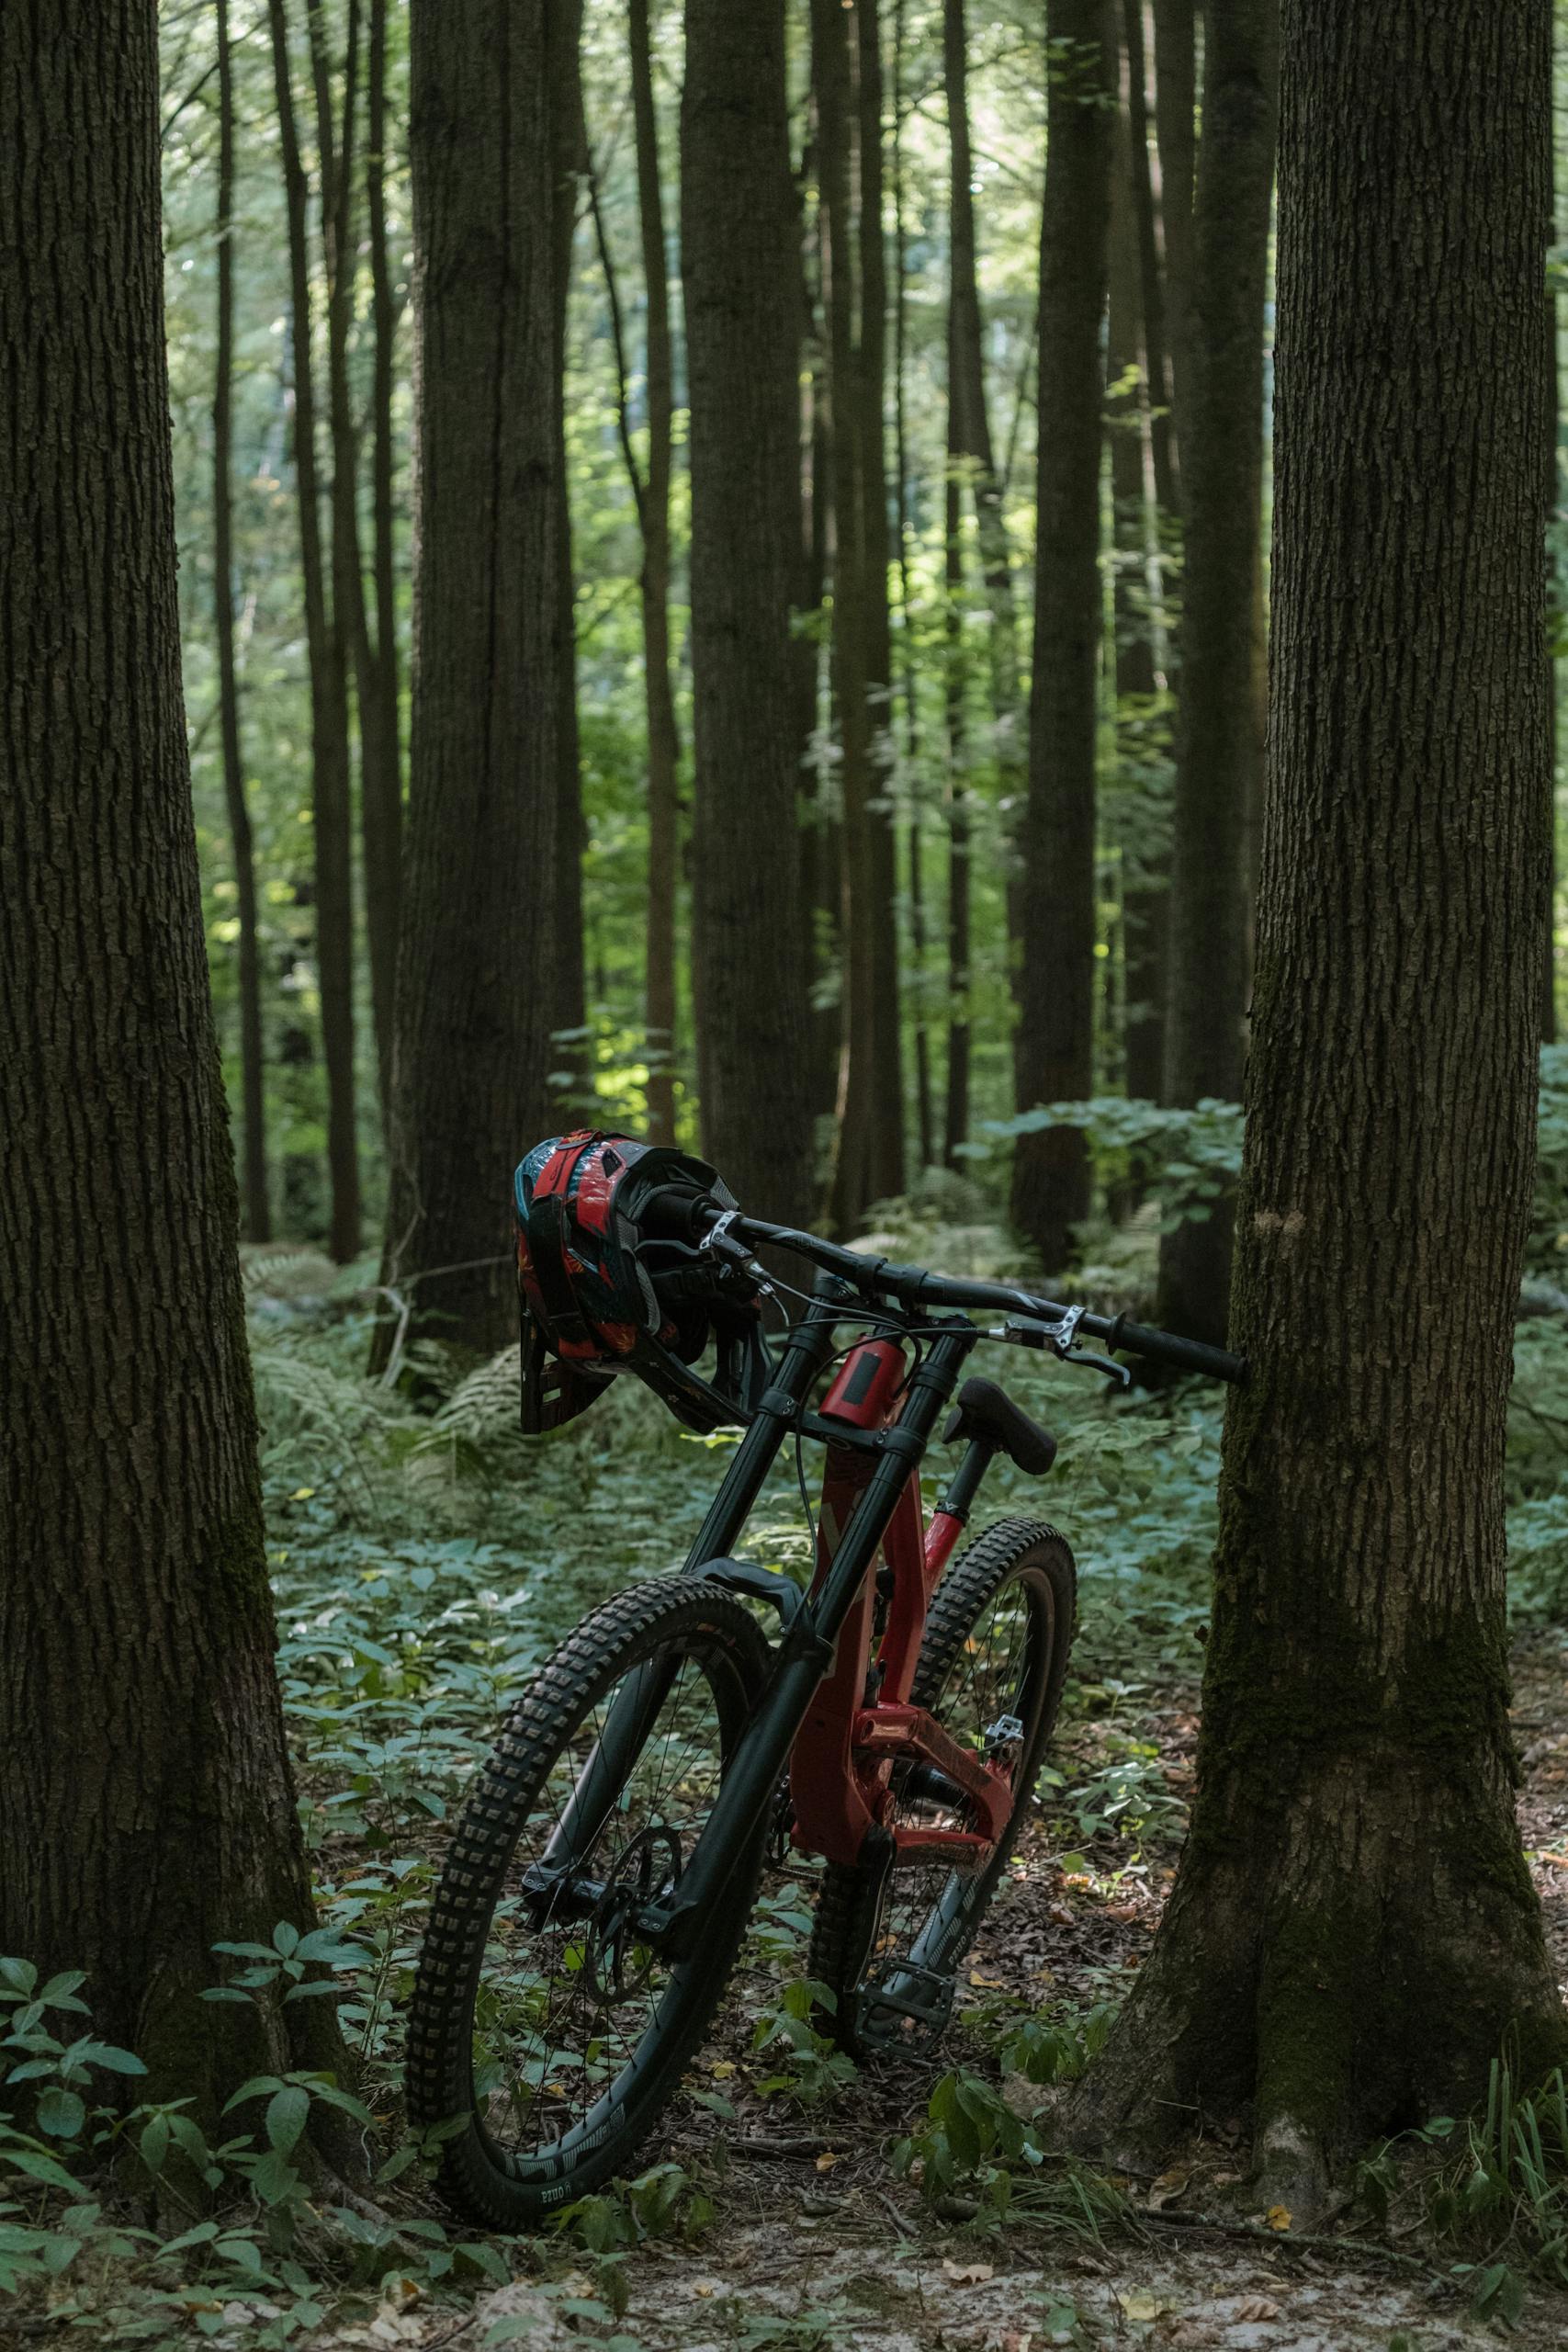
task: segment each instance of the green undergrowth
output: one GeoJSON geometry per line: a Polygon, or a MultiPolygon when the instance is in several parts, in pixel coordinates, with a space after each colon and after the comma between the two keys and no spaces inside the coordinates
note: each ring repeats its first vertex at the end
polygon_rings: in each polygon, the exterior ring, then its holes
{"type": "MultiPolygon", "coordinates": [[[[518,2254],[437,2219],[425,2183],[432,2150],[406,2139],[401,2101],[403,2020],[446,1821],[524,1680],[584,1611],[630,1581],[677,1568],[730,1456],[731,1436],[694,1439],[629,1382],[548,1440],[519,1436],[514,1351],[454,1378],[439,1351],[418,1350],[392,1386],[366,1377],[374,1272],[283,1247],[247,1252],[246,1273],[282,1688],[320,1907],[321,1938],[214,1952],[214,1994],[265,2003],[336,1986],[348,2057],[344,2079],[280,2075],[246,2086],[219,2139],[205,2140],[183,2108],[138,2105],[135,2057],[94,2041],[78,1978],[40,1986],[17,1960],[0,1977],[0,2293],[96,2339],[173,2346],[213,2335],[238,2345],[283,2344],[347,2312],[365,2319],[390,2291],[470,2297],[519,2267],[518,2254]],[[335,2105],[363,2134],[374,2177],[367,2210],[312,2181],[301,2154],[316,2101],[335,2105]]],[[[1059,1464],[1043,1485],[997,1465],[976,1517],[1046,1517],[1066,1535],[1079,1564],[1080,1623],[1060,1739],[1042,1787],[1043,1854],[1089,1897],[1126,1890],[1179,1839],[1186,1817],[1150,1723],[1163,1709],[1192,1707],[1202,1658],[1222,1401],[1202,1386],[1127,1395],[1014,1350],[976,1359],[1058,1433],[1059,1464]]],[[[942,2079],[900,2161],[998,2225],[1011,2214],[1091,2234],[1111,2210],[1089,2181],[1053,2163],[1001,2085],[1049,2086],[1084,2063],[1110,2012],[1031,2007],[1031,1995],[970,1994],[957,2072],[942,2079]]],[[[1568,1611],[1568,1301],[1538,1267],[1533,1315],[1520,1328],[1508,1466],[1517,1605],[1522,1623],[1545,1626],[1568,1611]]],[[[742,1971],[751,2095],[798,2114],[853,2116],[861,2090],[813,2023],[820,2001],[804,1975],[812,1891],[805,1871],[763,1896],[742,1971]]],[[[621,2330],[614,2270],[649,2233],[694,2240],[725,2194],[722,2171],[650,2165],[648,2174],[567,2220],[559,2253],[604,2270],[577,2331],[608,2342],[621,2330]]],[[[1020,1272],[1008,1239],[952,1180],[922,1204],[883,1204],[876,1227],[900,1256],[986,1276],[1020,1272]]],[[[1158,1219],[1146,1214],[1096,1238],[1086,1287],[1099,1302],[1146,1311],[1158,1219]]],[[[793,1458],[771,1479],[745,1549],[801,1580],[810,1550],[793,1458]]],[[[737,2111],[717,2066],[692,2081],[719,2145],[737,2111]]],[[[1538,2199],[1529,2264],[1562,2262],[1538,2199]]],[[[1126,1972],[1109,1965],[1082,1998],[1122,1991],[1126,1972]]],[[[940,1450],[927,1466],[928,1501],[946,1476],[940,1450]]]]}

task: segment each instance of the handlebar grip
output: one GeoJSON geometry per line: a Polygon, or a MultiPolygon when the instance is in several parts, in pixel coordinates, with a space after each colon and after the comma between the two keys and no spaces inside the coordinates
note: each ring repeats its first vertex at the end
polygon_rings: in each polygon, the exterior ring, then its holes
{"type": "Polygon", "coordinates": [[[1203,1342],[1135,1324],[1117,1315],[1105,1336],[1109,1346],[1185,1371],[1237,1385],[1245,1385],[1249,1371],[1246,1360],[1203,1342]]]}
{"type": "Polygon", "coordinates": [[[717,1218],[719,1208],[709,1195],[682,1185],[666,1185],[649,1193],[639,1212],[638,1220],[644,1238],[655,1240],[670,1240],[696,1245],[717,1218]]]}

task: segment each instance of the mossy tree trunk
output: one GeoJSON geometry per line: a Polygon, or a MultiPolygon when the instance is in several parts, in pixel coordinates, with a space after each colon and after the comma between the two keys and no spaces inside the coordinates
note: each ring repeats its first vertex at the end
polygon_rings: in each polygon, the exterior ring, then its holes
{"type": "MultiPolygon", "coordinates": [[[[281,1721],[236,1238],[237,1196],[210,1003],[184,717],[163,296],[155,0],[17,0],[8,11],[0,102],[0,167],[8,215],[28,230],[0,243],[0,334],[7,390],[0,423],[0,642],[6,681],[0,762],[0,1951],[87,1973],[95,2031],[143,2054],[155,2096],[196,2096],[208,2114],[265,2054],[256,2010],[198,1998],[221,1973],[215,1939],[269,1938],[278,1920],[307,1927],[312,1909],[281,1721]]],[[[304,2024],[320,2059],[334,2030],[321,2015],[304,2024]]]]}
{"type": "Polygon", "coordinates": [[[1265,835],[1233,1336],[1254,1367],[1227,1419],[1196,1806],[1168,1915],[1111,2043],[1077,2098],[1077,2129],[1111,2145],[1156,2141],[1198,2117],[1251,2113],[1270,2194],[1309,2211],[1331,2165],[1368,2138],[1472,2100],[1510,2032],[1524,2076],[1562,2054],[1567,2038],[1515,1821],[1504,1604],[1503,1456],[1514,1308],[1531,1190],[1541,924],[1549,872],[1547,717],[1540,655],[1545,416],[1541,288],[1551,172],[1548,0],[1500,10],[1488,0],[1286,0],[1281,84],[1272,788],[1265,835]]]}
{"type": "Polygon", "coordinates": [[[558,801],[560,482],[555,395],[554,165],[548,117],[544,0],[415,0],[411,17],[412,179],[418,400],[412,725],[384,1281],[411,1308],[413,1331],[475,1350],[494,1350],[514,1333],[516,1306],[510,1255],[512,1170],[523,1151],[550,1129],[550,1040],[558,1003],[553,883],[558,801]]]}
{"type": "MultiPolygon", "coordinates": [[[[1021,828],[1023,949],[1016,987],[1015,1086],[1020,1111],[1092,1092],[1097,932],[1095,769],[1102,594],[1099,570],[1103,370],[1101,334],[1106,298],[1116,87],[1117,37],[1107,0],[1051,0],[1046,17],[1052,47],[1041,258],[1036,591],[1027,797],[1021,828]]],[[[1065,1125],[1021,1136],[1015,1148],[1011,1193],[1012,1218],[1051,1271],[1067,1261],[1075,1227],[1089,1208],[1089,1171],[1083,1131],[1065,1125]]]]}
{"type": "Polygon", "coordinates": [[[797,210],[790,172],[783,0],[737,11],[731,0],[688,0],[682,122],[682,233],[689,388],[692,504],[691,581],[695,785],[693,936],[704,1148],[749,1210],[786,1220],[809,1215],[813,1176],[805,958],[800,955],[797,681],[791,638],[790,595],[799,571],[797,210]]]}

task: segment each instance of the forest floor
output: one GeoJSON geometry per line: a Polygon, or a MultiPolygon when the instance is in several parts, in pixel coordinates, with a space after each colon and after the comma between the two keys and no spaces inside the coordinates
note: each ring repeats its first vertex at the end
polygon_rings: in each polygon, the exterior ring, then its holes
{"type": "MultiPolygon", "coordinates": [[[[315,2199],[303,2179],[271,2204],[250,2191],[259,2115],[238,2114],[215,2226],[186,2232],[106,2178],[90,2136],[50,2143],[77,2195],[6,2181],[0,2205],[0,2352],[60,2341],[175,2352],[203,2339],[228,2352],[289,2346],[589,2352],[1028,2352],[1149,2344],[1230,2352],[1429,2352],[1513,2336],[1529,2348],[1567,2342],[1568,2121],[1542,2181],[1495,2165],[1470,2118],[1380,2155],[1307,2236],[1251,2193],[1242,2118],[1171,2154],[1159,2177],[1103,2177],[1041,2153],[1052,2083],[1091,2052],[1147,1950],[1174,1873],[1191,1789],[1218,1460],[1219,1401],[1201,1387],[1123,1399],[1028,1361],[1005,1367],[1010,1388],[1063,1440],[1047,1489],[997,1465],[983,1518],[1045,1512],[1068,1533],[1079,1565],[1079,1626],[1057,1735],[1020,1849],[965,1967],[961,2012],[929,2064],[855,2072],[802,2027],[812,1870],[774,1872],[716,2025],[634,2180],[539,2240],[467,2240],[414,2162],[371,2192],[384,2211],[315,2199]],[[1490,2165],[1497,2186],[1466,2224],[1441,2213],[1490,2165]],[[987,2143],[963,2151],[946,2120],[960,2086],[987,2143]]],[[[249,1263],[279,1668],[321,1915],[358,1952],[339,1979],[355,2086],[375,2117],[374,2162],[394,2172],[416,2153],[400,2140],[402,2033],[434,1874],[474,1766],[523,1681],[582,1612],[627,1582],[676,1566],[727,1460],[726,1441],[690,1438],[643,1391],[625,1387],[551,1440],[516,1438],[516,1354],[479,1369],[434,1416],[365,1377],[364,1272],[339,1277],[311,1252],[272,1250],[249,1263]]],[[[1519,1330],[1508,1464],[1521,1825],[1564,1985],[1568,1982],[1568,1295],[1552,1291],[1551,1310],[1519,1330]]],[[[801,1577],[810,1553],[791,1462],[761,1498],[746,1552],[801,1577]]],[[[906,1238],[905,1253],[976,1275],[1005,1271],[1005,1236],[953,1227],[906,1238]]]]}
{"type": "MultiPolygon", "coordinates": [[[[1045,2352],[1048,2346],[1212,2347],[1220,2352],[1446,2352],[1472,2345],[1562,2346],[1568,2337],[1568,2298],[1532,2283],[1511,2324],[1474,2315],[1472,2267],[1396,2212],[1392,2232],[1346,2210],[1303,2243],[1252,2208],[1240,2122],[1177,2150],[1157,2179],[1113,2176],[1119,2211],[1032,2212],[1024,2188],[1006,2218],[933,2206],[889,2165],[889,2147],[919,2124],[937,2063],[865,2075],[784,2115],[760,2087],[778,2061],[753,2044],[767,1990],[742,1974],[693,2079],[734,2109],[723,2123],[688,2097],[649,2154],[705,2186],[716,2212],[691,2241],[655,2236],[615,2256],[615,2336],[655,2352],[1045,2352]]],[[[1101,1788],[1131,1752],[1168,1800],[1136,1840],[1100,1829],[1089,1855],[1061,1852],[1061,1819],[1035,1818],[967,1965],[968,2007],[951,2033],[948,2063],[983,2064],[1006,2022],[1050,2009],[1082,2014],[1122,1993],[1150,1943],[1171,1881],[1197,1734],[1195,1687],[1147,1706],[1118,1697],[1078,1716],[1059,1744],[1056,1761],[1067,1787],[1101,1788]]],[[[511,2340],[513,2326],[541,2352],[581,2351],[581,2317],[561,2306],[592,2304],[606,2291],[603,2261],[536,2245],[519,2249],[515,2281],[479,2295],[469,2312],[393,2294],[372,2318],[322,2334],[321,2345],[479,2347],[511,2340]]],[[[1517,1653],[1516,1724],[1527,1773],[1519,1815],[1562,1981],[1568,1978],[1568,1649],[1538,1634],[1517,1653]]],[[[1004,2095],[1027,2110],[1042,2094],[1003,2072],[1004,2095]]]]}

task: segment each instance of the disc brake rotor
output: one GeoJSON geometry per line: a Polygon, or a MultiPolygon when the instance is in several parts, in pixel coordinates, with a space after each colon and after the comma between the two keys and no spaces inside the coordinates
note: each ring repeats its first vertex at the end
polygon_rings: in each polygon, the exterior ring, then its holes
{"type": "Polygon", "coordinates": [[[597,2005],[607,2007],[636,1995],[648,1982],[660,1957],[652,1948],[637,1944],[636,1919],[649,1902],[667,1902],[677,1887],[682,1868],[680,1838],[667,1824],[656,1823],[635,1834],[622,1849],[591,1921],[585,1941],[582,1973],[585,1985],[597,2005]]]}

